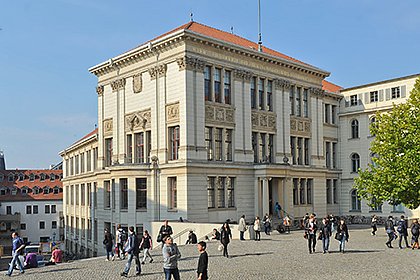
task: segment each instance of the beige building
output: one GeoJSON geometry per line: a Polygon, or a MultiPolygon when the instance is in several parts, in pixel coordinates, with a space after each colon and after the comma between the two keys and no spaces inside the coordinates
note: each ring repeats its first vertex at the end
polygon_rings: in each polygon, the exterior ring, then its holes
{"type": "Polygon", "coordinates": [[[393,104],[400,104],[406,101],[415,84],[416,79],[420,77],[420,74],[414,75],[377,82],[341,90],[344,97],[342,100],[339,114],[340,126],[340,139],[341,153],[340,160],[342,172],[341,179],[341,186],[340,213],[343,214],[369,216],[373,214],[384,216],[391,215],[397,216],[404,214],[410,217],[419,217],[419,210],[411,211],[405,208],[401,205],[392,205],[386,204],[373,207],[369,207],[366,201],[359,200],[356,191],[353,187],[354,178],[357,177],[357,171],[359,167],[365,169],[372,160],[375,155],[370,152],[370,145],[374,138],[369,129],[370,124],[375,121],[374,115],[378,112],[385,112],[392,109],[393,104]]]}

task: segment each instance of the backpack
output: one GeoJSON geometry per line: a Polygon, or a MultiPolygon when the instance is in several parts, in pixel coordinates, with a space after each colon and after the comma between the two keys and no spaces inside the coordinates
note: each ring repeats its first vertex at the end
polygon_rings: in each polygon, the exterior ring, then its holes
{"type": "Polygon", "coordinates": [[[420,226],[416,225],[414,225],[411,230],[412,235],[418,236],[419,234],[419,228],[420,226]]]}
{"type": "Polygon", "coordinates": [[[135,233],[133,239],[134,246],[133,253],[135,254],[139,254],[140,248],[139,249],[140,242],[138,237],[135,233]]]}
{"type": "Polygon", "coordinates": [[[128,235],[127,233],[123,228],[121,232],[120,230],[120,234],[121,242],[124,243],[126,243],[124,242],[128,239],[128,235]]]}
{"type": "Polygon", "coordinates": [[[398,225],[397,230],[399,233],[403,233],[404,231],[404,224],[403,226],[404,222],[403,221],[399,221],[398,225]]]}

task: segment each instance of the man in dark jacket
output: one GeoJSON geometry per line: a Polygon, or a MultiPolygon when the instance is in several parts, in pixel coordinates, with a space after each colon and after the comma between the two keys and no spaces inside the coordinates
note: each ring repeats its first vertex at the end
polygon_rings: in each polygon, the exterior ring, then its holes
{"type": "Polygon", "coordinates": [[[141,272],[141,266],[139,258],[139,240],[134,231],[134,227],[130,225],[129,230],[129,236],[124,248],[125,253],[128,257],[127,263],[125,269],[121,274],[121,276],[127,277],[130,269],[133,258],[135,259],[136,267],[136,276],[139,276],[141,272]]]}
{"type": "Polygon", "coordinates": [[[393,217],[391,216],[389,216],[387,221],[385,223],[385,229],[388,236],[388,240],[386,243],[386,244],[389,248],[393,248],[392,246],[392,242],[394,239],[395,230],[394,225],[393,217]]]}
{"type": "Polygon", "coordinates": [[[161,227],[159,231],[159,235],[160,241],[157,242],[162,242],[162,246],[164,244],[164,240],[167,236],[171,236],[173,233],[172,229],[170,225],[168,225],[168,220],[165,220],[163,225],[161,227]]]}
{"type": "Polygon", "coordinates": [[[398,223],[397,228],[397,230],[399,234],[399,248],[402,249],[403,249],[401,245],[402,241],[403,237],[404,238],[406,246],[406,248],[409,248],[408,239],[407,240],[408,232],[408,225],[406,220],[405,219],[404,214],[403,216],[402,214],[401,219],[398,223]]]}

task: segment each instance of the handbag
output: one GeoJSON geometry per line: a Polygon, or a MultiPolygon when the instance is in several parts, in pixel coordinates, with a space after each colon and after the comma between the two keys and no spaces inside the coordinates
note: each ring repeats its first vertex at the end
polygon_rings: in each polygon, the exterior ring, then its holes
{"type": "Polygon", "coordinates": [[[224,247],[223,244],[220,244],[218,247],[218,251],[221,251],[219,252],[223,251],[224,247]]]}
{"type": "Polygon", "coordinates": [[[158,244],[160,242],[162,242],[162,234],[158,234],[157,239],[158,244]]]}
{"type": "Polygon", "coordinates": [[[341,234],[337,232],[335,235],[335,239],[339,241],[341,241],[341,234]]]}
{"type": "Polygon", "coordinates": [[[303,236],[305,238],[303,239],[308,239],[308,233],[306,231],[303,236]]]}

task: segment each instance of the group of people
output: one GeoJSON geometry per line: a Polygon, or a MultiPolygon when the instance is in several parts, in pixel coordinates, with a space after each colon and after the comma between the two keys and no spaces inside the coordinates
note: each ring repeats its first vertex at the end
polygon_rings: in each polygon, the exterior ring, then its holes
{"type": "MultiPolygon", "coordinates": [[[[388,236],[388,241],[385,243],[388,248],[393,248],[392,243],[395,240],[399,237],[399,248],[403,250],[402,243],[404,239],[406,248],[416,249],[420,249],[419,242],[420,229],[420,225],[417,219],[413,220],[413,222],[410,228],[411,236],[412,236],[411,241],[411,245],[409,245],[408,238],[408,233],[409,229],[407,220],[405,218],[403,214],[399,221],[395,222],[393,217],[389,216],[385,223],[385,229],[388,236]]],[[[377,230],[377,217],[373,216],[371,221],[372,231],[372,235],[375,235],[377,230]]]]}

